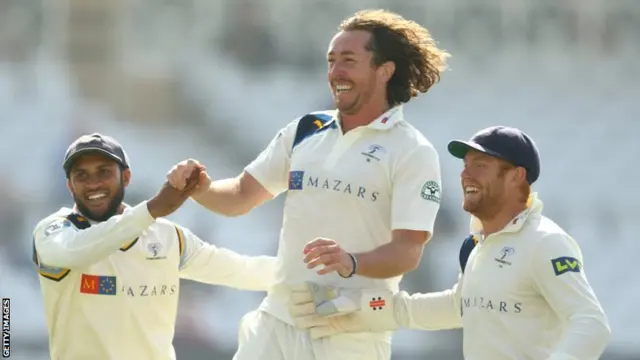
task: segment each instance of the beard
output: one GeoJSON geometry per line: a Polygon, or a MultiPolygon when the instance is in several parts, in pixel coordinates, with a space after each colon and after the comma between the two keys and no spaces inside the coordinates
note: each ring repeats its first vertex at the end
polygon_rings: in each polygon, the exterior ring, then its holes
{"type": "Polygon", "coordinates": [[[476,199],[463,200],[463,209],[470,214],[481,220],[488,220],[494,217],[499,212],[502,205],[501,196],[488,191],[483,190],[476,199]]]}
{"type": "Polygon", "coordinates": [[[359,103],[359,96],[358,94],[350,103],[340,102],[338,100],[334,100],[334,104],[338,110],[341,114],[350,115],[352,115],[357,114],[361,107],[359,103]]]}
{"type": "Polygon", "coordinates": [[[73,198],[77,207],[79,212],[84,216],[89,219],[93,221],[99,222],[103,222],[109,219],[118,213],[119,209],[122,204],[124,199],[125,191],[124,183],[121,179],[120,189],[110,201],[106,211],[101,214],[97,214],[91,211],[77,195],[73,193],[73,198]]]}

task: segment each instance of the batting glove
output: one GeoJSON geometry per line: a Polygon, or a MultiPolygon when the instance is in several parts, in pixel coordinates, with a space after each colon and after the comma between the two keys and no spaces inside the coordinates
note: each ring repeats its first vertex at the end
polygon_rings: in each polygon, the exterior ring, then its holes
{"type": "Polygon", "coordinates": [[[389,290],[375,290],[347,289],[321,285],[312,282],[308,282],[291,290],[290,312],[294,319],[297,328],[309,330],[312,339],[317,339],[342,333],[355,332],[376,332],[397,330],[399,326],[395,318],[393,303],[394,294],[389,290]]]}

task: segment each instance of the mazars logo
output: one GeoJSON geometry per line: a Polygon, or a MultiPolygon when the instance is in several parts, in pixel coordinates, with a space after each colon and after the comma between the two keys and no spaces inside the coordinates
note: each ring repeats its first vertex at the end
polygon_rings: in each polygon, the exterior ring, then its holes
{"type": "Polygon", "coordinates": [[[464,309],[477,309],[486,311],[490,312],[503,313],[512,313],[517,314],[522,312],[522,303],[518,302],[510,302],[502,300],[494,299],[490,299],[483,297],[477,297],[461,297],[461,309],[464,314],[464,309]]]}
{"type": "Polygon", "coordinates": [[[354,196],[366,200],[373,202],[378,200],[380,193],[377,191],[372,191],[361,185],[349,183],[339,179],[333,179],[314,176],[308,174],[305,176],[305,171],[290,171],[289,176],[289,190],[291,191],[308,189],[309,188],[323,189],[328,191],[332,191],[354,196]]]}

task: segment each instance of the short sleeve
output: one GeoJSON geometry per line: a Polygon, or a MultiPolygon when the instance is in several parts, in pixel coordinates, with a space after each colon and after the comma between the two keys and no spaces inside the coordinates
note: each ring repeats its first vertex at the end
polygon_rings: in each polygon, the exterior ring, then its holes
{"type": "Polygon", "coordinates": [[[274,197],[287,190],[288,186],[288,175],[290,164],[291,153],[296,130],[299,119],[292,122],[278,132],[268,145],[244,170],[251,175],[274,197]]]}
{"type": "Polygon", "coordinates": [[[394,172],[393,177],[392,204],[392,230],[402,229],[433,232],[436,216],[440,206],[441,194],[441,177],[438,153],[431,144],[426,143],[419,146],[403,159],[399,163],[394,172]]]}

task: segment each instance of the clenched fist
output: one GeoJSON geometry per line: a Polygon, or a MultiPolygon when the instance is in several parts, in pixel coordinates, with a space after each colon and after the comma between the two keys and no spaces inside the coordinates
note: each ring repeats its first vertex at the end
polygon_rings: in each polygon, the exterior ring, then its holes
{"type": "Polygon", "coordinates": [[[155,218],[168,216],[179,208],[193,193],[198,185],[202,172],[201,168],[196,168],[191,175],[185,182],[184,188],[180,190],[175,188],[166,182],[155,196],[147,201],[147,206],[151,215],[155,218]]]}
{"type": "Polygon", "coordinates": [[[197,182],[190,196],[193,196],[205,191],[209,188],[212,180],[208,175],[206,171],[206,167],[194,159],[188,159],[177,163],[167,174],[167,182],[173,187],[178,190],[184,190],[187,185],[188,179],[196,172],[198,172],[197,182]]]}

